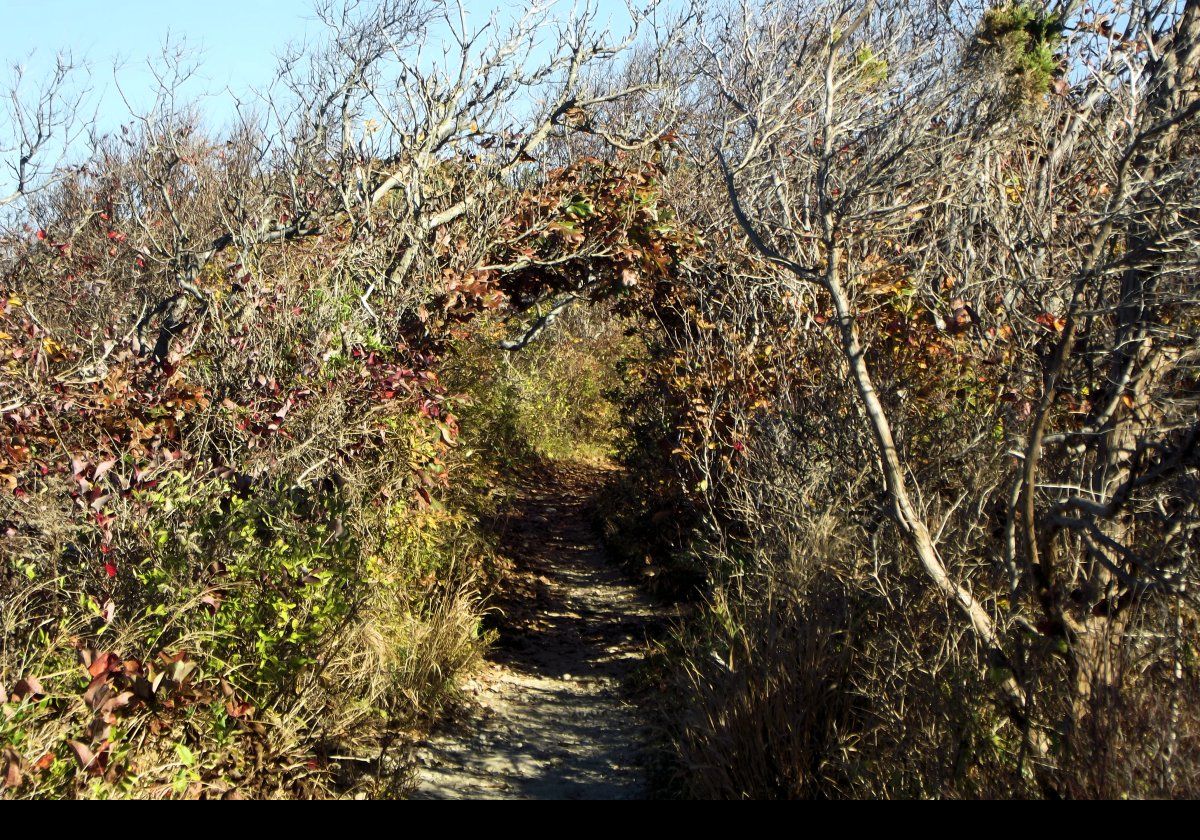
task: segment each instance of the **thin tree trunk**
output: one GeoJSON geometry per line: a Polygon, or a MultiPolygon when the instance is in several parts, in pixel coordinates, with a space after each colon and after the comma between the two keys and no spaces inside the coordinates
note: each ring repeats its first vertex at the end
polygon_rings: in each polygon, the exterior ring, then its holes
{"type": "Polygon", "coordinates": [[[1027,710],[1027,696],[1012,670],[990,615],[969,589],[951,578],[936,549],[928,527],[912,502],[905,473],[887,415],[875,389],[860,340],[852,309],[837,272],[837,251],[831,251],[824,284],[832,297],[840,331],[842,350],[873,435],[894,514],[926,575],[942,595],[956,605],[967,618],[976,637],[985,648],[991,665],[1002,674],[998,686],[1007,714],[1022,731],[1029,749],[1039,758],[1046,756],[1048,745],[1043,736],[1032,729],[1027,710]]]}

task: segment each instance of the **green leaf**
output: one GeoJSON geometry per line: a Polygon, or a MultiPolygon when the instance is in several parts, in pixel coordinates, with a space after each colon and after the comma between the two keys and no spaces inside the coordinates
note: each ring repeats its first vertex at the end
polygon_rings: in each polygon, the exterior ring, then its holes
{"type": "Polygon", "coordinates": [[[585,196],[576,196],[566,208],[566,212],[579,218],[586,218],[594,214],[594,207],[590,200],[585,196]]]}

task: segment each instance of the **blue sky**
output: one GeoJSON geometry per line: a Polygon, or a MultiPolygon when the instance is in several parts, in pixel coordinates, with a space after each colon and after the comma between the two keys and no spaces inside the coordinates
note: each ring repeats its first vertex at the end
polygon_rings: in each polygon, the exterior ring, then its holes
{"type": "Polygon", "coordinates": [[[183,3],[176,0],[114,0],[105,3],[94,0],[0,0],[4,25],[0,30],[0,53],[9,65],[32,50],[52,53],[59,48],[69,48],[98,62],[106,62],[116,55],[139,59],[157,47],[169,33],[207,46],[208,72],[216,81],[226,82],[268,75],[272,64],[271,51],[293,38],[302,37],[312,18],[307,3],[294,0],[204,0],[183,3]]]}
{"type": "MultiPolygon", "coordinates": [[[[114,86],[113,61],[123,63],[117,77],[125,93],[137,101],[153,83],[146,66],[146,57],[158,51],[168,35],[201,50],[201,70],[190,92],[215,94],[206,109],[217,123],[233,113],[228,97],[219,96],[227,88],[243,93],[254,87],[266,87],[273,77],[277,54],[289,42],[318,35],[322,27],[314,20],[308,0],[111,0],[0,0],[0,59],[5,79],[15,64],[28,66],[30,80],[36,80],[59,49],[69,49],[92,64],[92,88],[104,94],[100,100],[101,124],[110,131],[124,116],[125,108],[114,86]]],[[[467,0],[467,6],[482,23],[492,9],[512,6],[499,0],[467,0]]],[[[622,0],[600,0],[601,18],[626,19],[622,0]]],[[[564,13],[570,9],[570,0],[562,3],[564,13]]]]}
{"type": "MultiPolygon", "coordinates": [[[[275,62],[274,54],[289,41],[304,37],[306,30],[316,32],[308,4],[302,0],[197,0],[188,3],[175,0],[113,0],[109,3],[89,0],[0,0],[0,17],[6,24],[0,28],[0,54],[6,70],[16,63],[26,63],[31,52],[35,55],[28,63],[32,77],[59,49],[70,49],[76,56],[87,58],[93,66],[93,84],[99,89],[113,87],[113,61],[124,62],[119,76],[122,88],[134,94],[149,87],[150,77],[145,64],[146,56],[158,50],[168,36],[203,50],[200,82],[208,91],[219,92],[227,86],[243,90],[270,82],[275,62]]],[[[114,113],[120,105],[105,99],[105,110],[114,113]]]]}

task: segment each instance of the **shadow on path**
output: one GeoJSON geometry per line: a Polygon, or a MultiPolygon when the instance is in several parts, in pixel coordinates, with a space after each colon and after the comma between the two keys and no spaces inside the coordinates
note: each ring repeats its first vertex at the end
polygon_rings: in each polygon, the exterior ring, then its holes
{"type": "Polygon", "coordinates": [[[663,613],[606,557],[589,515],[589,504],[604,476],[602,471],[574,466],[563,468],[523,493],[503,539],[504,549],[515,565],[509,584],[495,603],[499,637],[481,677],[468,686],[478,702],[477,714],[431,736],[417,752],[420,781],[413,798],[614,799],[644,796],[644,777],[637,760],[644,734],[636,711],[622,698],[623,686],[642,657],[647,638],[662,626],[663,613]]]}

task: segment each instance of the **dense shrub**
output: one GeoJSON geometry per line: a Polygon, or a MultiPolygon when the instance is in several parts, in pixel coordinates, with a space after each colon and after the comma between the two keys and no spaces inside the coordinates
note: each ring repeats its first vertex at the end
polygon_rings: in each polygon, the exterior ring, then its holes
{"type": "Polygon", "coordinates": [[[330,44],[284,63],[289,105],[215,140],[173,96],[36,189],[21,188],[0,238],[0,553],[3,557],[0,752],[6,796],[386,792],[403,788],[404,766],[382,748],[438,712],[479,649],[479,584],[497,575],[482,522],[503,512],[504,482],[553,458],[615,459],[622,467],[599,509],[610,544],[652,585],[686,602],[676,634],[652,657],[665,789],[702,797],[971,796],[1185,796],[1198,790],[1196,573],[1200,379],[1197,83],[1200,3],[1116,5],[1112,19],[1087,6],[1062,18],[1021,2],[948,17],[936,3],[804,4],[765,0],[665,23],[619,68],[605,63],[628,46],[588,35],[586,11],[531,68],[511,64],[547,21],[532,13],[505,35],[456,38],[461,60],[425,74],[422,45],[455,21],[448,6],[386,3],[325,15],[330,44]]]}

